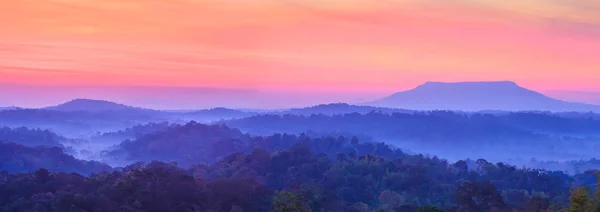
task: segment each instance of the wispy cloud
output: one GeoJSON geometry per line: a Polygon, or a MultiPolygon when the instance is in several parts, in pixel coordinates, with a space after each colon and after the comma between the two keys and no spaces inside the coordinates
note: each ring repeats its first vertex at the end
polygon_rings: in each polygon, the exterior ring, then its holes
{"type": "Polygon", "coordinates": [[[452,81],[511,79],[532,88],[585,89],[598,87],[600,63],[595,55],[600,54],[600,36],[596,36],[600,22],[599,0],[452,0],[386,0],[382,1],[360,0],[255,0],[243,1],[183,0],[163,1],[141,0],[50,0],[44,1],[24,0],[18,1],[0,0],[3,6],[10,9],[0,15],[0,24],[6,28],[0,38],[0,63],[6,67],[0,73],[0,81],[65,84],[108,84],[216,86],[233,86],[261,87],[266,89],[383,90],[391,91],[408,88],[427,80],[452,81]]]}

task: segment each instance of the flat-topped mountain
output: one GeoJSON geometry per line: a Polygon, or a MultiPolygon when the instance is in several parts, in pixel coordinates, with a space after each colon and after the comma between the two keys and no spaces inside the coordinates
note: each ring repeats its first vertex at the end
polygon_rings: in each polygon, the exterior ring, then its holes
{"type": "Polygon", "coordinates": [[[437,82],[428,82],[410,90],[396,93],[388,97],[368,103],[365,105],[421,110],[463,110],[467,111],[494,110],[520,111],[527,110],[558,111],[600,111],[600,106],[578,103],[567,102],[551,98],[540,93],[522,87],[511,81],[495,81],[493,82],[457,82],[453,83],[437,82]]]}
{"type": "Polygon", "coordinates": [[[68,102],[55,106],[47,107],[43,109],[50,110],[63,111],[67,112],[72,111],[99,112],[115,111],[132,110],[145,110],[147,109],[138,108],[117,103],[107,101],[103,100],[79,99],[75,99],[68,102]]]}

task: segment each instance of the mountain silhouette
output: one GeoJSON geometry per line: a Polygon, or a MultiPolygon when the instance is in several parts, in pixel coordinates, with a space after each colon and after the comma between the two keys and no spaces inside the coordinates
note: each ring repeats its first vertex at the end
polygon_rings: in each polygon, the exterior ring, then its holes
{"type": "Polygon", "coordinates": [[[92,112],[98,112],[119,111],[132,111],[136,110],[143,111],[149,109],[138,108],[117,103],[107,101],[103,100],[79,99],[75,99],[56,106],[47,107],[43,109],[50,110],[60,111],[67,112],[77,111],[92,112]]]}
{"type": "Polygon", "coordinates": [[[388,113],[410,113],[411,111],[399,109],[389,108],[385,108],[369,106],[359,105],[353,105],[345,103],[333,103],[329,104],[322,104],[309,107],[299,108],[295,108],[288,110],[276,113],[274,114],[287,114],[302,115],[309,116],[315,114],[332,115],[352,113],[356,113],[365,114],[373,111],[377,112],[388,113]]]}
{"type": "Polygon", "coordinates": [[[376,101],[365,103],[365,105],[418,110],[457,110],[470,111],[493,110],[520,111],[551,111],[555,112],[574,111],[583,111],[587,112],[592,111],[600,111],[600,106],[580,103],[575,103],[563,101],[551,98],[540,93],[522,87],[511,81],[494,81],[492,82],[455,82],[451,83],[441,82],[427,82],[411,90],[396,93],[392,95],[376,101]]]}
{"type": "Polygon", "coordinates": [[[217,107],[217,108],[208,109],[189,112],[184,114],[185,116],[197,118],[195,119],[200,120],[214,120],[225,119],[242,118],[252,116],[258,114],[254,112],[249,112],[238,110],[221,107],[217,107]]]}

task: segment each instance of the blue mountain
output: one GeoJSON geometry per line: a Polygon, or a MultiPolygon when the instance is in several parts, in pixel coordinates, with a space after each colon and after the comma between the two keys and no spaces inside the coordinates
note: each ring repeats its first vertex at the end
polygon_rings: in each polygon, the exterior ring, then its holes
{"type": "Polygon", "coordinates": [[[493,110],[516,111],[551,111],[555,112],[576,111],[581,112],[600,111],[600,106],[581,103],[576,103],[563,101],[551,98],[535,91],[524,88],[514,82],[508,81],[496,81],[492,82],[456,82],[452,83],[440,82],[428,82],[410,90],[399,92],[385,98],[371,102],[365,103],[365,105],[418,110],[455,110],[470,111],[493,110]]]}

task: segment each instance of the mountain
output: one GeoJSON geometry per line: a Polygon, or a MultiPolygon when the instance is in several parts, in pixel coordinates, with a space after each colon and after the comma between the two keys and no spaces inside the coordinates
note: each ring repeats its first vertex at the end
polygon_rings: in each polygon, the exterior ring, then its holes
{"type": "Polygon", "coordinates": [[[583,111],[587,112],[592,111],[600,111],[600,106],[578,103],[567,102],[551,98],[542,94],[522,87],[511,81],[495,81],[493,82],[457,82],[453,83],[437,82],[428,82],[411,90],[396,93],[388,97],[371,102],[365,103],[365,105],[420,110],[459,110],[470,111],[493,110],[520,111],[583,111]]]}
{"type": "Polygon", "coordinates": [[[148,109],[138,108],[121,104],[116,103],[103,100],[79,99],[75,99],[68,102],[55,106],[47,107],[43,109],[50,110],[60,111],[67,112],[77,111],[92,112],[98,112],[119,111],[131,111],[135,110],[146,111],[151,111],[148,109]]]}
{"type": "Polygon", "coordinates": [[[25,127],[32,128],[49,129],[61,135],[71,137],[78,137],[91,135],[100,132],[106,132],[119,130],[139,124],[151,122],[171,121],[172,115],[166,112],[141,108],[133,107],[125,105],[101,100],[76,99],[56,106],[54,106],[38,109],[30,109],[0,110],[0,125],[11,127],[25,127]]]}

